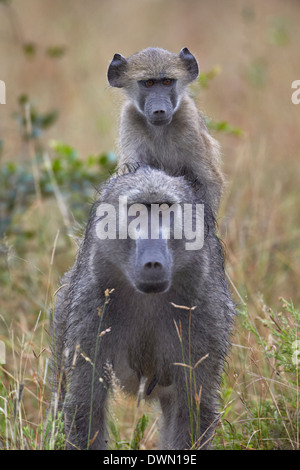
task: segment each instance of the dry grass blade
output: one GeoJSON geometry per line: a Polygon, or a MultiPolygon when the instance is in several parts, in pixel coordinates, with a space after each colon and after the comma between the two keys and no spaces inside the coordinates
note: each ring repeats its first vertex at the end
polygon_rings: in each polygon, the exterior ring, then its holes
{"type": "Polygon", "coordinates": [[[90,448],[92,444],[93,444],[96,439],[98,435],[99,431],[96,431],[94,435],[89,441],[88,447],[90,448]]]}
{"type": "Polygon", "coordinates": [[[191,311],[195,310],[198,307],[196,306],[190,307],[174,304],[176,303],[170,302],[170,304],[176,308],[184,310],[191,311]]]}

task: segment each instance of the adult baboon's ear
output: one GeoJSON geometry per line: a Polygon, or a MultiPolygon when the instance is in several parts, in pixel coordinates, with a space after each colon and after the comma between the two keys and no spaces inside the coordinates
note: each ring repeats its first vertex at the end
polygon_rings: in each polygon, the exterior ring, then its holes
{"type": "Polygon", "coordinates": [[[192,81],[196,79],[199,73],[199,69],[197,61],[193,54],[185,47],[180,51],[179,56],[185,65],[190,77],[191,82],[192,81]]]}
{"type": "Polygon", "coordinates": [[[120,54],[116,53],[113,58],[109,66],[107,73],[108,80],[110,85],[114,87],[122,88],[123,86],[123,82],[122,77],[126,69],[127,65],[127,60],[120,54]]]}

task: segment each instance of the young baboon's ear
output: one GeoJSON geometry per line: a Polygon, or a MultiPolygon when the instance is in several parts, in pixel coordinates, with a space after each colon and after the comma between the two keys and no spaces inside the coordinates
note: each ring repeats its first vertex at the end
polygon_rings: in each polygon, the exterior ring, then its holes
{"type": "Polygon", "coordinates": [[[197,61],[192,53],[185,47],[180,51],[179,56],[182,61],[183,61],[190,76],[190,80],[192,81],[196,79],[199,73],[199,69],[197,61]]]}
{"type": "Polygon", "coordinates": [[[122,88],[123,86],[123,82],[122,77],[126,69],[127,65],[127,60],[120,54],[116,53],[113,58],[109,66],[107,74],[108,80],[110,85],[114,87],[122,88]]]}

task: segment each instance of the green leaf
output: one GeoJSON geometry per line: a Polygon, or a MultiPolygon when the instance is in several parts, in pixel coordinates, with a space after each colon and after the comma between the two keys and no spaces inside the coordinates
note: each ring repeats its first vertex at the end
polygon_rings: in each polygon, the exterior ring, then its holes
{"type": "Polygon", "coordinates": [[[215,77],[221,73],[221,67],[217,65],[207,72],[202,72],[199,74],[198,81],[202,88],[208,88],[208,87],[210,83],[215,77]]]}
{"type": "Polygon", "coordinates": [[[32,57],[36,54],[36,49],[37,51],[36,45],[33,43],[24,43],[23,46],[23,51],[26,56],[31,58],[32,57]]]}
{"type": "Polygon", "coordinates": [[[281,46],[285,46],[289,44],[290,43],[290,39],[289,26],[287,22],[284,18],[275,18],[271,27],[269,30],[269,42],[274,45],[281,46]]]}
{"type": "Polygon", "coordinates": [[[133,450],[139,450],[141,441],[143,439],[145,431],[149,421],[149,417],[148,416],[143,414],[143,416],[139,419],[135,428],[133,437],[130,444],[130,448],[133,450]]]}
{"type": "Polygon", "coordinates": [[[58,58],[62,57],[65,53],[66,52],[66,48],[63,46],[51,46],[46,49],[46,53],[49,57],[54,58],[58,58]]]}
{"type": "Polygon", "coordinates": [[[205,119],[207,126],[209,129],[234,135],[239,137],[243,135],[243,131],[240,127],[230,125],[228,122],[224,121],[214,121],[209,118],[206,117],[205,119]]]}

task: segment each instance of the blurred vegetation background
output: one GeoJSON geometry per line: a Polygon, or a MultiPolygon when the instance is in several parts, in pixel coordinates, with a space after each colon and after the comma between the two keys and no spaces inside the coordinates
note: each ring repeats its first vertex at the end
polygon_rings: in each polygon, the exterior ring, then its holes
{"type": "MultiPolygon", "coordinates": [[[[300,210],[299,196],[300,178],[300,106],[291,103],[292,82],[300,78],[300,3],[296,0],[210,0],[86,0],[54,0],[47,2],[36,0],[0,0],[0,79],[6,83],[6,105],[0,105],[0,338],[6,345],[6,362],[0,370],[0,445],[7,448],[42,447],[41,431],[48,394],[46,377],[48,364],[48,312],[53,304],[60,277],[73,263],[76,250],[76,236],[82,232],[96,187],[114,169],[121,92],[109,88],[106,77],[107,66],[116,51],[126,56],[152,45],[176,52],[186,45],[199,60],[201,75],[191,89],[200,109],[208,116],[208,125],[221,144],[228,183],[218,221],[227,256],[226,271],[239,311],[231,355],[224,383],[222,406],[223,416],[216,442],[219,448],[299,448],[299,404],[298,363],[291,358],[300,356],[295,341],[299,338],[300,210]]],[[[116,447],[129,446],[136,427],[131,418],[138,419],[134,407],[122,413],[112,409],[111,432],[116,447]]],[[[155,447],[156,409],[146,440],[143,431],[137,447],[148,448],[155,447]]]]}

